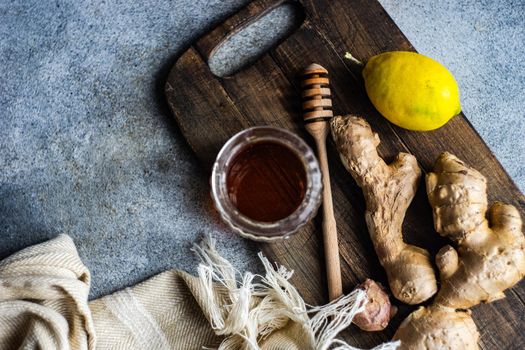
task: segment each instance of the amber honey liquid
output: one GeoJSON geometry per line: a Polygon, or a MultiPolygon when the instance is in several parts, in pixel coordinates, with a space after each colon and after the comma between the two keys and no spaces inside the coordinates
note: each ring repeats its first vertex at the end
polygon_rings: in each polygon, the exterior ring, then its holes
{"type": "Polygon", "coordinates": [[[299,157],[288,147],[280,143],[268,141],[262,141],[244,147],[234,158],[228,170],[226,179],[229,198],[241,213],[254,220],[264,222],[274,222],[286,218],[299,207],[305,196],[307,180],[305,168],[299,157]]]}

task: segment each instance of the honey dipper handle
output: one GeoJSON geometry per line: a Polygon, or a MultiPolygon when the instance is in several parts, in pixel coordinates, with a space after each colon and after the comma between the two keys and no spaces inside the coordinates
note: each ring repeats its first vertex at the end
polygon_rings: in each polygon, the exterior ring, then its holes
{"type": "Polygon", "coordinates": [[[328,72],[324,67],[314,63],[308,66],[303,73],[302,87],[303,87],[302,97],[303,117],[306,129],[316,141],[319,161],[323,177],[323,238],[328,287],[329,300],[331,301],[342,295],[342,286],[336,222],[334,217],[332,197],[326,147],[326,140],[329,128],[328,121],[333,116],[331,94],[329,85],[328,72]]]}
{"type": "Polygon", "coordinates": [[[323,176],[323,241],[325,257],[327,276],[329,300],[332,301],[342,295],[342,286],[340,262],[338,246],[337,229],[334,214],[329,171],[327,157],[325,135],[324,140],[316,140],[317,144],[319,161],[323,176]]]}

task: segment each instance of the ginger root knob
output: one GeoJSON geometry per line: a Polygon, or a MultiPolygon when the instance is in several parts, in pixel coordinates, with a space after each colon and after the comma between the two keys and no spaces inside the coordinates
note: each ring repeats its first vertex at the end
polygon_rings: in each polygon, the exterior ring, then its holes
{"type": "Polygon", "coordinates": [[[399,153],[395,160],[389,165],[378,155],[377,148],[380,142],[377,134],[372,131],[370,126],[363,118],[352,116],[339,116],[331,119],[331,132],[343,164],[362,189],[366,202],[366,207],[365,217],[369,233],[379,260],[387,274],[390,289],[396,298],[408,304],[418,304],[432,297],[438,289],[434,271],[427,251],[418,247],[407,244],[403,241],[402,226],[405,213],[415,194],[421,171],[414,156],[406,153],[399,153]]]}
{"type": "Polygon", "coordinates": [[[386,328],[391,319],[397,311],[396,307],[392,306],[388,295],[382,285],[370,279],[366,279],[363,283],[358,286],[359,289],[363,289],[366,293],[368,301],[365,307],[365,310],[357,314],[353,319],[353,323],[361,329],[365,331],[380,331],[386,328]]]}
{"type": "Polygon", "coordinates": [[[428,199],[433,210],[435,227],[439,234],[452,240],[457,248],[447,245],[440,250],[436,257],[436,263],[440,271],[441,287],[432,304],[425,308],[420,308],[407,317],[394,335],[394,339],[401,340],[401,349],[478,349],[479,334],[468,309],[478,304],[490,302],[503,298],[505,290],[512,287],[525,276],[525,237],[522,231],[522,223],[518,210],[513,206],[497,202],[488,209],[485,177],[480,173],[450,153],[443,153],[436,162],[433,172],[428,174],[426,180],[428,199]]]}

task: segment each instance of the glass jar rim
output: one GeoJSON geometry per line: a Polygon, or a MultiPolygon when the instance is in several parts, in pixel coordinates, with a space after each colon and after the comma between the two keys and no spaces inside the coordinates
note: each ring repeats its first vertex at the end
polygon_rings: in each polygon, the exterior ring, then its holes
{"type": "Polygon", "coordinates": [[[321,171],[313,150],[297,135],[287,130],[271,126],[256,126],[244,130],[236,134],[227,141],[220,151],[213,166],[211,181],[211,193],[215,206],[223,220],[235,231],[242,236],[254,240],[269,242],[289,237],[313,218],[317,212],[321,201],[322,186],[321,171]],[[228,194],[226,179],[229,167],[238,153],[248,145],[263,141],[268,141],[278,143],[285,146],[291,150],[303,164],[306,175],[306,188],[303,200],[296,210],[283,219],[273,222],[264,222],[255,220],[241,213],[232,202],[228,194]]]}

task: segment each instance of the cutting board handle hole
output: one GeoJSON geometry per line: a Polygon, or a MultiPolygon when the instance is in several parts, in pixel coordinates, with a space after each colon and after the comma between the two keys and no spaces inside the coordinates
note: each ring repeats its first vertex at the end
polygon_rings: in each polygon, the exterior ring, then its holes
{"type": "Polygon", "coordinates": [[[239,27],[232,30],[212,51],[208,60],[208,64],[211,72],[215,75],[222,78],[230,76],[252,64],[256,61],[268,51],[277,46],[295,32],[301,25],[305,18],[305,13],[303,7],[298,3],[294,1],[287,1],[279,4],[275,7],[270,8],[247,20],[239,27]]]}

